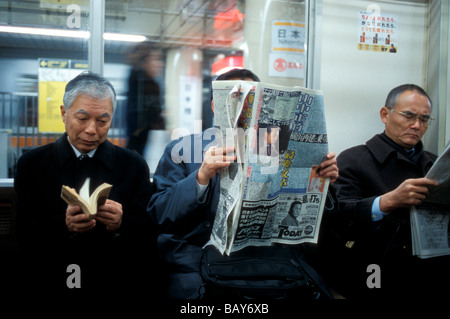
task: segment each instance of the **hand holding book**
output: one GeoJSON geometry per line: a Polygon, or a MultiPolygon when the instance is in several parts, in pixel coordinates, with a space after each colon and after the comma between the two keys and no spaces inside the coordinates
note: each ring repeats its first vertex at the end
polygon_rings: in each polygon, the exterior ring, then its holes
{"type": "Polygon", "coordinates": [[[67,204],[76,206],[80,206],[80,207],[89,220],[93,218],[97,214],[97,210],[98,206],[105,204],[110,192],[112,185],[105,183],[101,185],[89,196],[88,190],[90,179],[88,178],[81,189],[79,194],[73,189],[67,186],[62,187],[61,197],[67,204]]]}

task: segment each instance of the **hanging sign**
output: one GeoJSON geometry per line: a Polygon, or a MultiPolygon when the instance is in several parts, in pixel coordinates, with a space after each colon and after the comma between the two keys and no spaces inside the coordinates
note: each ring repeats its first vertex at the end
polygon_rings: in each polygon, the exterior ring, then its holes
{"type": "Polygon", "coordinates": [[[88,68],[87,62],[67,59],[55,59],[41,58],[37,60],[39,64],[38,73],[39,87],[38,132],[55,133],[63,133],[65,129],[61,116],[60,107],[63,103],[63,97],[66,84],[77,75],[88,68]]]}
{"type": "Polygon", "coordinates": [[[305,58],[305,49],[306,29],[304,23],[297,21],[274,20],[272,23],[272,31],[271,52],[269,56],[269,76],[274,77],[281,77],[304,78],[305,58]]]}

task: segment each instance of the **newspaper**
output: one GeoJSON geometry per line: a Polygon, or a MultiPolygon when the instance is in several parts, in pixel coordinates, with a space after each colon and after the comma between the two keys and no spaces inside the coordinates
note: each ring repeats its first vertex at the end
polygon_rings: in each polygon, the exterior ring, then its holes
{"type": "Polygon", "coordinates": [[[450,241],[449,232],[450,210],[450,144],[449,142],[441,154],[425,177],[438,181],[439,185],[434,187],[430,187],[428,196],[421,204],[412,208],[410,217],[411,219],[411,227],[413,254],[421,258],[428,258],[450,254],[450,241]]]}
{"type": "Polygon", "coordinates": [[[220,198],[211,236],[210,243],[217,247],[222,254],[228,254],[248,246],[267,246],[273,243],[296,244],[307,242],[317,243],[322,215],[330,180],[318,175],[319,165],[328,152],[328,146],[322,92],[299,87],[287,87],[258,82],[236,81],[213,81],[213,91],[215,124],[219,131],[218,146],[235,146],[237,161],[220,172],[220,198]]]}

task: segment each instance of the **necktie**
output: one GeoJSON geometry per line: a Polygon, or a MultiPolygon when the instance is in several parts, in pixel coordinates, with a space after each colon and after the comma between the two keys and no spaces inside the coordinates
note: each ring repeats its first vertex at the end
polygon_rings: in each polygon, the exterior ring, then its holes
{"type": "Polygon", "coordinates": [[[81,154],[78,158],[79,162],[78,168],[76,172],[75,171],[76,179],[76,190],[79,191],[81,187],[84,183],[87,177],[91,176],[92,166],[92,160],[89,156],[85,154],[81,154]]]}

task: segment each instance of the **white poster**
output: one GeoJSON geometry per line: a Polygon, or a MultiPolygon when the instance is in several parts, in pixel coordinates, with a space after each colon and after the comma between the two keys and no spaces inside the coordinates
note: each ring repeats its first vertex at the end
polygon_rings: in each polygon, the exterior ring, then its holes
{"type": "Polygon", "coordinates": [[[281,77],[304,78],[305,58],[305,52],[306,30],[304,23],[297,21],[274,20],[272,23],[272,34],[271,51],[269,59],[269,76],[274,77],[281,77]]]}
{"type": "Polygon", "coordinates": [[[305,56],[303,53],[299,54],[287,53],[270,53],[269,60],[269,76],[278,77],[304,78],[304,70],[305,56]]]}
{"type": "Polygon", "coordinates": [[[358,33],[357,46],[358,50],[379,52],[392,53],[397,53],[398,47],[398,41],[399,23],[398,16],[394,14],[386,14],[372,13],[365,11],[360,11],[358,17],[358,33]]]}
{"type": "Polygon", "coordinates": [[[180,85],[179,106],[180,104],[179,113],[179,117],[178,128],[187,129],[187,132],[191,133],[194,132],[194,126],[196,118],[197,108],[199,104],[199,100],[198,93],[201,86],[198,78],[190,76],[180,76],[180,85]]]}

